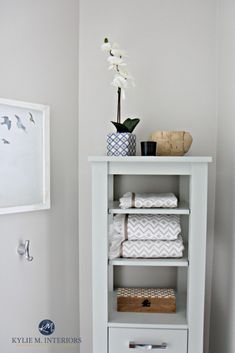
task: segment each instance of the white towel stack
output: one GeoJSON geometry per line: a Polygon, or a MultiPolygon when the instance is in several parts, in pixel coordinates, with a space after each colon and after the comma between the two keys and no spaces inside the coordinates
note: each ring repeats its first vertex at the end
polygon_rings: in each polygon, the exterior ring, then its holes
{"type": "MultiPolygon", "coordinates": [[[[153,214],[133,214],[127,215],[123,214],[119,214],[114,217],[113,223],[110,227],[109,258],[112,259],[117,257],[142,258],[177,258],[182,257],[184,248],[183,244],[183,240],[180,234],[181,232],[180,219],[179,215],[153,214]]],[[[125,209],[129,205],[134,204],[141,207],[152,204],[155,208],[158,205],[166,205],[172,204],[175,208],[177,205],[177,199],[174,194],[161,194],[160,196],[155,194],[135,194],[133,202],[133,196],[131,193],[127,193],[120,200],[120,206],[125,209]]]]}

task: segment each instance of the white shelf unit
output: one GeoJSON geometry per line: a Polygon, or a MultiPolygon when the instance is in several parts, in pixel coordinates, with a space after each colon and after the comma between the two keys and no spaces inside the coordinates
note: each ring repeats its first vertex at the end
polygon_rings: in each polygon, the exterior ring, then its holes
{"type": "Polygon", "coordinates": [[[93,290],[93,353],[127,353],[135,352],[140,345],[146,345],[146,348],[169,353],[203,353],[204,300],[205,284],[207,197],[207,180],[209,157],[110,157],[99,156],[88,158],[92,163],[92,222],[93,290]],[[127,259],[119,258],[108,262],[108,226],[112,219],[113,215],[118,213],[135,214],[180,214],[182,226],[182,233],[186,246],[183,259],[127,259]],[[131,313],[121,313],[116,311],[116,298],[115,287],[119,285],[120,281],[128,281],[128,274],[131,281],[136,281],[136,286],[141,286],[146,276],[141,274],[141,270],[153,274],[153,285],[157,286],[166,276],[177,291],[177,312],[173,314],[131,313]],[[135,178],[141,177],[143,181],[143,190],[127,190],[124,185],[124,191],[164,192],[167,190],[159,190],[158,185],[162,184],[154,180],[162,176],[170,188],[177,186],[176,192],[180,202],[178,207],[174,209],[132,209],[124,210],[120,209],[116,200],[122,195],[124,182],[119,178],[131,178],[131,182],[126,184],[135,186],[135,178]],[[167,349],[164,349],[163,342],[167,344],[167,349]]]}

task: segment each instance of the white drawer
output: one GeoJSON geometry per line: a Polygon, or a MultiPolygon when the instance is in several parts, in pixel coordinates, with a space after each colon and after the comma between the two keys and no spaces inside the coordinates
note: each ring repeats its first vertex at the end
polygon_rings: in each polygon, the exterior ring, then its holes
{"type": "Polygon", "coordinates": [[[109,353],[134,353],[146,351],[150,351],[158,353],[187,353],[187,330],[170,330],[158,329],[118,328],[109,328],[109,353]]]}

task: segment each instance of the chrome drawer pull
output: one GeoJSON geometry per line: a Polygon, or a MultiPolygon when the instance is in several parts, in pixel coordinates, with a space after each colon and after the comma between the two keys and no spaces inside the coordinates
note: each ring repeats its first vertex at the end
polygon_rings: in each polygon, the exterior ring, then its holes
{"type": "Polygon", "coordinates": [[[147,350],[160,349],[165,349],[167,348],[167,344],[165,343],[160,344],[162,345],[146,344],[142,344],[131,342],[129,344],[129,349],[147,350]]]}

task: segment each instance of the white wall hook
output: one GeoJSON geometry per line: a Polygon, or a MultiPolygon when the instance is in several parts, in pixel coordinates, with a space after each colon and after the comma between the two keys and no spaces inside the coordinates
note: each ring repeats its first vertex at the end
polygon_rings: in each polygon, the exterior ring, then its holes
{"type": "Polygon", "coordinates": [[[29,246],[30,242],[31,241],[27,240],[23,243],[19,243],[21,244],[19,245],[17,251],[19,255],[24,256],[25,256],[25,257],[28,261],[32,261],[34,257],[30,256],[29,251],[29,246]]]}

